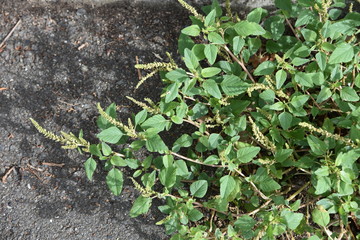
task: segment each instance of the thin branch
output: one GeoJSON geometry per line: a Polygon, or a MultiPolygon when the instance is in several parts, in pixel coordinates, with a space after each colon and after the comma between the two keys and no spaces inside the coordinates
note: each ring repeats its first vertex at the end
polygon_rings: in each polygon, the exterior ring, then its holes
{"type": "Polygon", "coordinates": [[[15,30],[20,24],[21,22],[21,18],[12,29],[1,43],[0,46],[1,49],[5,43],[11,36],[15,30]]]}
{"type": "Polygon", "coordinates": [[[219,165],[209,164],[208,164],[201,162],[197,160],[192,159],[179,154],[171,151],[170,154],[177,157],[187,161],[202,165],[211,167],[220,168],[224,168],[228,166],[219,165]]]}
{"type": "Polygon", "coordinates": [[[246,73],[253,83],[257,83],[256,82],[253,77],[244,64],[244,62],[243,61],[238,59],[229,49],[225,44],[223,47],[228,53],[229,53],[233,60],[237,62],[242,68],[246,73]]]}
{"type": "Polygon", "coordinates": [[[8,170],[7,170],[5,174],[2,178],[2,183],[7,183],[7,179],[10,174],[15,170],[15,167],[13,166],[8,170]]]}
{"type": "Polygon", "coordinates": [[[271,199],[265,195],[265,194],[260,191],[252,181],[248,180],[247,179],[245,175],[240,171],[238,169],[234,169],[239,175],[245,179],[245,181],[246,181],[250,184],[254,191],[258,193],[261,197],[262,198],[265,200],[270,200],[271,202],[271,199]]]}
{"type": "Polygon", "coordinates": [[[269,206],[269,204],[272,200],[273,199],[269,199],[268,201],[263,204],[263,205],[249,213],[246,215],[252,216],[250,215],[254,215],[258,212],[263,208],[267,206],[268,204],[269,206]]]}
{"type": "Polygon", "coordinates": [[[288,25],[291,29],[294,35],[297,39],[297,40],[301,41],[296,32],[296,30],[295,30],[290,22],[286,16],[285,19],[288,25]]]}
{"type": "Polygon", "coordinates": [[[293,194],[287,198],[287,201],[290,201],[303,191],[305,188],[309,186],[310,182],[308,182],[304,185],[293,194]]]}
{"type": "MultiPolygon", "coordinates": [[[[195,122],[191,120],[185,119],[183,119],[183,121],[188,123],[198,128],[200,128],[200,125],[195,122]]],[[[211,134],[207,131],[203,132],[207,135],[209,135],[211,134]]]]}

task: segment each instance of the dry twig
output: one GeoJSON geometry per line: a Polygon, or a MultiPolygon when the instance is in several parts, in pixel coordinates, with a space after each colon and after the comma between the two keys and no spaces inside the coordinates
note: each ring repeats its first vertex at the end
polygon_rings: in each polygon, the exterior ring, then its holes
{"type": "Polygon", "coordinates": [[[62,163],[56,163],[42,162],[42,165],[56,167],[62,167],[66,164],[62,163]]]}
{"type": "Polygon", "coordinates": [[[15,168],[14,166],[12,167],[8,170],[7,171],[3,177],[2,176],[2,181],[3,183],[7,183],[7,179],[8,177],[11,173],[12,172],[16,169],[15,168]]]}
{"type": "Polygon", "coordinates": [[[5,44],[5,43],[11,36],[15,30],[20,24],[21,23],[21,19],[20,19],[8,34],[2,42],[1,41],[0,48],[2,48],[5,44]]]}

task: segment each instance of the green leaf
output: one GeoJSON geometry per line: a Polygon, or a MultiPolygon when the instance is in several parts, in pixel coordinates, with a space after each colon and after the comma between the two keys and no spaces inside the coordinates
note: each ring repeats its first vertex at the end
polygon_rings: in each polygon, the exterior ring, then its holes
{"type": "Polygon", "coordinates": [[[246,147],[240,148],[237,152],[237,159],[242,163],[247,163],[251,161],[259,153],[261,149],[260,147],[256,147],[250,146],[252,147],[246,147]]]}
{"type": "Polygon", "coordinates": [[[222,95],[218,85],[214,80],[210,79],[203,81],[203,87],[207,93],[208,93],[212,96],[218,99],[221,99],[222,95]]]}
{"type": "Polygon", "coordinates": [[[127,166],[127,164],[124,159],[119,156],[115,155],[111,157],[110,162],[112,165],[122,167],[127,166]]]}
{"type": "Polygon", "coordinates": [[[314,235],[309,238],[307,239],[310,240],[321,240],[318,236],[314,235]]]}
{"type": "Polygon", "coordinates": [[[216,75],[222,71],[220,68],[214,67],[210,67],[202,69],[201,74],[204,78],[208,78],[216,75]]]}
{"type": "MultiPolygon", "coordinates": [[[[256,224],[257,223],[254,219],[249,216],[245,215],[243,215],[236,220],[234,224],[235,228],[241,235],[244,239],[254,239],[255,237],[254,233],[252,229],[256,224]]],[[[234,240],[236,239],[235,237],[234,240]]]]}
{"type": "Polygon", "coordinates": [[[309,97],[308,95],[298,95],[300,96],[296,96],[292,98],[291,102],[290,102],[293,107],[298,108],[304,107],[302,106],[308,101],[309,97]]]}
{"type": "Polygon", "coordinates": [[[304,58],[295,57],[291,62],[292,65],[295,66],[299,66],[303,65],[311,60],[304,58]]]}
{"type": "Polygon", "coordinates": [[[84,164],[86,175],[90,181],[91,180],[92,180],[93,175],[95,170],[96,170],[97,165],[96,161],[92,158],[90,158],[92,157],[88,158],[86,162],[84,164]]]}
{"type": "Polygon", "coordinates": [[[207,191],[208,187],[208,182],[205,180],[200,180],[193,182],[190,186],[190,191],[192,196],[199,198],[200,198],[204,197],[207,191]]]}
{"type": "Polygon", "coordinates": [[[177,83],[173,83],[171,84],[166,88],[165,103],[169,103],[175,99],[178,95],[178,93],[179,85],[177,83]]]}
{"type": "Polygon", "coordinates": [[[217,148],[220,143],[223,139],[220,134],[218,134],[212,133],[209,137],[208,142],[210,147],[213,149],[217,148]]]}
{"type": "Polygon", "coordinates": [[[226,199],[227,199],[232,192],[235,188],[235,185],[236,183],[233,177],[229,175],[227,175],[222,177],[221,176],[220,183],[220,192],[221,198],[226,199]]]}
{"type": "Polygon", "coordinates": [[[350,44],[346,43],[341,43],[336,47],[334,51],[330,56],[329,60],[329,64],[334,64],[338,63],[349,62],[353,59],[354,55],[354,50],[352,46],[350,44]]]}
{"type": "Polygon", "coordinates": [[[292,125],[292,122],[293,118],[292,114],[291,114],[287,112],[284,112],[280,114],[278,118],[279,118],[279,121],[281,126],[284,130],[288,130],[292,125]]]}
{"type": "Polygon", "coordinates": [[[266,192],[270,192],[280,189],[281,187],[275,180],[269,177],[267,178],[263,181],[262,180],[259,184],[259,187],[262,191],[266,192]]]}
{"type": "Polygon", "coordinates": [[[285,108],[285,104],[282,102],[277,102],[269,106],[270,111],[271,110],[280,111],[284,109],[285,108]]]}
{"type": "Polygon", "coordinates": [[[192,47],[192,51],[200,62],[202,60],[205,59],[204,48],[205,50],[205,45],[203,44],[195,44],[193,48],[192,47]]]}
{"type": "Polygon", "coordinates": [[[114,195],[120,195],[121,192],[123,187],[123,176],[122,172],[118,169],[117,168],[113,168],[113,169],[109,171],[106,177],[106,182],[109,188],[114,195]]]}
{"type": "Polygon", "coordinates": [[[184,134],[176,140],[173,145],[172,151],[177,152],[179,151],[181,147],[186,147],[186,148],[191,146],[193,141],[192,137],[191,136],[187,134],[184,134]]]}
{"type": "Polygon", "coordinates": [[[275,6],[280,9],[287,11],[290,13],[292,9],[292,4],[294,4],[290,1],[292,0],[275,0],[275,6]]]}
{"type": "Polygon", "coordinates": [[[312,218],[314,222],[323,227],[326,227],[330,222],[330,217],[329,213],[325,210],[323,206],[320,205],[312,211],[312,218]]]}
{"type": "Polygon", "coordinates": [[[141,124],[141,127],[146,130],[146,129],[153,128],[157,130],[159,132],[164,130],[167,124],[168,120],[167,120],[161,115],[154,115],[146,120],[146,121],[141,124]]]}
{"type": "Polygon", "coordinates": [[[145,109],[139,112],[135,115],[135,125],[138,125],[142,123],[146,120],[147,116],[147,112],[145,109]]]}
{"type": "Polygon", "coordinates": [[[100,132],[97,136],[100,140],[105,142],[114,144],[118,142],[124,134],[123,134],[121,130],[114,126],[100,132]]]}
{"type": "Polygon", "coordinates": [[[183,82],[189,79],[188,75],[187,75],[186,71],[180,68],[173,70],[165,74],[166,78],[172,81],[177,82],[183,82]]]}
{"type": "Polygon", "coordinates": [[[184,53],[185,49],[192,49],[193,45],[194,47],[194,43],[193,41],[190,37],[186,35],[181,33],[178,40],[178,50],[181,56],[184,56],[184,53]]]}
{"type": "Polygon", "coordinates": [[[205,104],[204,104],[200,102],[198,103],[194,106],[192,110],[193,112],[192,119],[195,120],[201,118],[203,116],[204,116],[208,113],[208,109],[205,104]]]}
{"type": "Polygon", "coordinates": [[[254,74],[256,76],[268,75],[272,74],[275,69],[276,65],[274,62],[270,61],[264,61],[255,69],[254,74]]]}
{"type": "Polygon", "coordinates": [[[199,35],[201,30],[199,26],[197,25],[193,25],[189,26],[181,30],[182,33],[186,35],[195,37],[199,35]]]}
{"type": "Polygon", "coordinates": [[[354,187],[353,189],[352,183],[347,183],[343,181],[342,182],[341,180],[339,185],[337,185],[338,192],[340,196],[348,196],[353,194],[354,192],[354,187]]]}
{"type": "Polygon", "coordinates": [[[284,18],[280,16],[275,16],[268,17],[264,24],[265,29],[269,31],[271,34],[271,38],[274,40],[279,40],[283,35],[285,31],[284,18]]]}
{"type": "Polygon", "coordinates": [[[278,162],[283,162],[288,159],[289,159],[289,158],[293,152],[293,149],[277,149],[275,156],[275,160],[278,162]]]}
{"type": "Polygon", "coordinates": [[[298,17],[298,18],[295,23],[295,27],[300,27],[298,26],[306,25],[315,19],[315,15],[314,12],[307,10],[309,9],[305,9],[301,11],[298,17]]]}
{"type": "Polygon", "coordinates": [[[302,72],[298,72],[295,74],[295,78],[294,78],[296,82],[300,84],[301,86],[308,87],[313,87],[314,83],[313,85],[312,74],[302,72]]]}
{"type": "Polygon", "coordinates": [[[211,32],[210,34],[209,32],[208,39],[211,43],[218,44],[225,44],[225,42],[222,36],[215,32],[211,32]]]}
{"type": "Polygon", "coordinates": [[[268,11],[266,9],[260,8],[256,8],[252,10],[247,16],[247,21],[251,22],[260,23],[261,19],[266,16],[268,15],[268,11]]]}
{"type": "Polygon", "coordinates": [[[251,35],[261,35],[266,33],[266,31],[258,24],[254,22],[245,21],[241,21],[234,25],[234,27],[235,31],[241,36],[245,37],[251,35]]]}
{"type": "Polygon", "coordinates": [[[348,168],[352,169],[353,168],[352,164],[353,165],[359,157],[360,159],[360,153],[359,151],[357,152],[353,150],[352,150],[345,153],[339,153],[335,161],[335,166],[341,166],[344,168],[348,168]]]}
{"type": "Polygon", "coordinates": [[[102,151],[104,156],[109,156],[112,152],[112,150],[110,146],[104,142],[102,142],[101,145],[102,151]]]}
{"type": "Polygon", "coordinates": [[[327,59],[326,54],[322,52],[318,52],[315,56],[317,63],[321,71],[324,71],[326,67],[326,63],[327,59]]]}
{"type": "Polygon", "coordinates": [[[176,180],[176,167],[174,166],[170,166],[167,168],[165,168],[160,171],[160,176],[159,174],[160,181],[166,188],[170,188],[175,184],[176,180]]]}
{"type": "Polygon", "coordinates": [[[197,58],[194,53],[190,50],[189,49],[185,49],[184,52],[184,59],[186,67],[191,71],[197,71],[195,70],[199,67],[199,63],[197,58]]]}
{"type": "Polygon", "coordinates": [[[180,176],[184,176],[185,177],[189,175],[189,172],[185,161],[183,160],[178,160],[174,162],[176,163],[175,164],[177,168],[176,171],[176,175],[180,176]]]}
{"type": "Polygon", "coordinates": [[[205,46],[204,53],[209,62],[210,65],[213,65],[215,63],[217,56],[218,49],[216,45],[208,44],[206,45],[205,46]]]}
{"type": "Polygon", "coordinates": [[[324,84],[325,80],[324,74],[321,72],[312,72],[314,73],[310,73],[310,77],[312,78],[312,82],[316,85],[321,86],[324,84]]]}
{"type": "Polygon", "coordinates": [[[254,220],[254,219],[247,215],[243,215],[236,220],[234,224],[237,228],[242,229],[251,229],[256,225],[257,221],[254,220]]]}
{"type": "Polygon", "coordinates": [[[332,93],[330,89],[326,87],[323,87],[319,93],[316,100],[317,103],[320,103],[326,100],[332,96],[332,93]]]}
{"type": "Polygon", "coordinates": [[[275,92],[273,90],[269,89],[266,90],[259,94],[259,97],[263,100],[267,102],[273,103],[275,98],[275,92]]]}
{"type": "Polygon", "coordinates": [[[219,161],[220,160],[218,156],[216,155],[211,155],[205,159],[204,163],[209,164],[217,164],[219,161]]]}
{"type": "Polygon", "coordinates": [[[249,85],[248,83],[242,82],[240,78],[234,75],[225,75],[223,80],[220,84],[225,94],[229,95],[230,96],[238,95],[245,92],[247,89],[249,85]]]}
{"type": "MultiPolygon", "coordinates": [[[[100,117],[97,120],[97,126],[102,130],[106,129],[114,125],[110,123],[102,116],[98,116],[100,117]]],[[[106,109],[105,112],[110,116],[115,119],[117,118],[116,110],[116,106],[115,103],[111,103],[106,109]]]]}
{"type": "Polygon", "coordinates": [[[156,170],[154,170],[150,173],[147,173],[142,176],[141,179],[143,183],[146,188],[152,188],[154,186],[156,178],[156,170]]]}
{"type": "Polygon", "coordinates": [[[102,157],[101,150],[100,152],[100,148],[99,146],[101,145],[91,144],[89,148],[90,153],[93,155],[100,157],[102,157]]]}
{"type": "Polygon", "coordinates": [[[147,197],[139,196],[135,201],[130,211],[130,216],[132,217],[136,217],[142,214],[146,214],[151,206],[152,202],[152,198],[147,197]]]}
{"type": "Polygon", "coordinates": [[[354,81],[355,85],[356,86],[359,88],[360,88],[360,74],[358,74],[355,78],[355,83],[354,81]]]}
{"type": "Polygon", "coordinates": [[[323,177],[319,176],[321,177],[317,177],[317,180],[315,188],[316,189],[315,193],[316,195],[320,195],[325,193],[331,190],[331,185],[332,187],[331,181],[329,177],[323,177]]]}
{"type": "Polygon", "coordinates": [[[216,13],[216,9],[213,9],[206,17],[204,23],[205,27],[213,25],[215,23],[216,13]]]}
{"type": "Polygon", "coordinates": [[[280,89],[283,85],[285,82],[287,77],[287,73],[284,70],[280,69],[281,70],[277,71],[275,76],[276,80],[276,89],[280,89]]]}
{"type": "Polygon", "coordinates": [[[299,226],[304,216],[302,213],[296,213],[289,211],[291,210],[285,209],[281,211],[281,216],[284,217],[286,224],[289,229],[294,230],[299,226]]]}
{"type": "Polygon", "coordinates": [[[308,143],[311,149],[314,153],[314,154],[319,155],[323,155],[325,154],[327,150],[327,146],[326,146],[325,142],[322,141],[318,138],[314,136],[310,135],[307,138],[308,143]]]}
{"type": "Polygon", "coordinates": [[[172,166],[174,161],[174,157],[172,155],[166,154],[168,155],[164,155],[162,159],[163,159],[163,163],[165,168],[169,168],[167,167],[172,166]]]}
{"type": "Polygon", "coordinates": [[[243,47],[244,47],[245,43],[245,40],[244,39],[239,37],[240,36],[237,36],[233,38],[233,51],[235,55],[238,55],[243,47]]]}
{"type": "Polygon", "coordinates": [[[198,210],[197,209],[193,209],[188,212],[188,217],[190,221],[196,222],[203,218],[203,214],[198,210]]]}
{"type": "Polygon", "coordinates": [[[315,42],[317,38],[317,33],[314,31],[304,28],[301,31],[302,34],[305,40],[309,42],[315,42]]]}
{"type": "Polygon", "coordinates": [[[342,10],[334,8],[332,9],[330,9],[329,14],[330,18],[333,20],[335,20],[341,15],[342,11],[342,10]]]}
{"type": "Polygon", "coordinates": [[[168,150],[167,146],[165,144],[161,138],[158,134],[155,135],[150,137],[146,139],[146,147],[148,151],[153,152],[157,152],[162,153],[168,150]]]}
{"type": "Polygon", "coordinates": [[[356,102],[360,100],[359,96],[355,90],[353,88],[349,87],[343,87],[340,91],[340,96],[342,100],[352,102],[356,102]]]}

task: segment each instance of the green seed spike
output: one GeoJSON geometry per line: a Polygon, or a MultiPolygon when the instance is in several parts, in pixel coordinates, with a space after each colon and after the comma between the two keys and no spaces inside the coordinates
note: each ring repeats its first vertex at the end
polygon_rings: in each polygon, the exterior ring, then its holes
{"type": "Polygon", "coordinates": [[[250,116],[248,118],[252,126],[252,130],[256,140],[260,143],[267,149],[274,153],[275,153],[276,149],[276,147],[273,142],[272,142],[261,132],[259,128],[250,116]]]}
{"type": "Polygon", "coordinates": [[[52,132],[49,131],[40,126],[38,122],[31,118],[30,119],[30,120],[37,130],[41,133],[47,138],[52,140],[58,142],[65,144],[66,143],[66,139],[63,137],[57,135],[52,132]]]}
{"type": "Polygon", "coordinates": [[[156,69],[154,70],[146,75],[147,76],[142,77],[136,86],[135,89],[137,89],[148,79],[156,74],[156,73],[160,70],[156,69]]]}
{"type": "Polygon", "coordinates": [[[173,63],[159,62],[152,62],[154,63],[141,64],[137,64],[136,63],[135,68],[140,69],[148,70],[159,69],[164,69],[170,71],[178,67],[177,66],[177,65],[173,63]]]}
{"type": "Polygon", "coordinates": [[[230,0],[226,0],[225,5],[227,16],[231,18],[233,17],[231,9],[231,5],[230,0]]]}
{"type": "Polygon", "coordinates": [[[314,127],[314,126],[308,123],[304,122],[300,122],[299,125],[302,127],[306,128],[311,132],[315,132],[320,134],[328,138],[331,138],[338,141],[344,142],[345,144],[354,148],[356,148],[358,147],[351,139],[345,138],[337,134],[334,134],[322,129],[314,127]]]}
{"type": "Polygon", "coordinates": [[[97,105],[97,108],[101,116],[105,118],[107,121],[116,126],[124,130],[128,136],[136,138],[137,136],[135,129],[131,129],[127,126],[125,125],[121,122],[113,118],[106,113],[101,106],[99,102],[97,105]]]}
{"type": "Polygon", "coordinates": [[[183,0],[178,0],[179,3],[186,9],[190,12],[198,19],[202,21],[204,20],[204,16],[198,13],[195,8],[187,3],[183,0]]]}
{"type": "Polygon", "coordinates": [[[140,107],[144,109],[150,113],[154,114],[158,114],[159,112],[159,110],[151,107],[142,102],[139,101],[129,96],[126,96],[126,98],[127,98],[140,107]]]}

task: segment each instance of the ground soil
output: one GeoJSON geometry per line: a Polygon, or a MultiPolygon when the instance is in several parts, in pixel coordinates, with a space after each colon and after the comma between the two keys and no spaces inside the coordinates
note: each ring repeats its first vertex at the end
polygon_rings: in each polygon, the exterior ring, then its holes
{"type": "Polygon", "coordinates": [[[76,152],[61,149],[59,144],[46,139],[36,131],[29,121],[30,117],[36,119],[41,125],[58,133],[62,131],[78,133],[79,129],[84,129],[85,138],[94,141],[97,130],[95,122],[98,115],[95,104],[99,102],[104,106],[114,102],[121,106],[119,112],[124,119],[139,109],[124,97],[131,96],[137,99],[148,97],[156,98],[161,88],[161,82],[157,77],[149,81],[139,90],[135,91],[134,87],[138,80],[138,73],[134,67],[136,55],[141,63],[166,60],[165,50],[176,56],[176,42],[180,29],[188,23],[188,14],[175,3],[163,5],[127,2],[97,7],[62,3],[37,3],[18,0],[2,0],[0,6],[0,40],[2,41],[20,19],[20,24],[0,51],[0,88],[4,88],[0,93],[0,176],[5,181],[0,183],[0,239],[143,239],[167,239],[162,226],[156,226],[155,223],[163,218],[155,206],[151,209],[149,214],[134,219],[128,216],[132,203],[139,194],[132,188],[132,183],[126,180],[122,196],[116,197],[110,194],[104,180],[104,173],[100,168],[95,174],[93,182],[87,181],[83,168],[83,164],[87,157],[76,152]]]}

